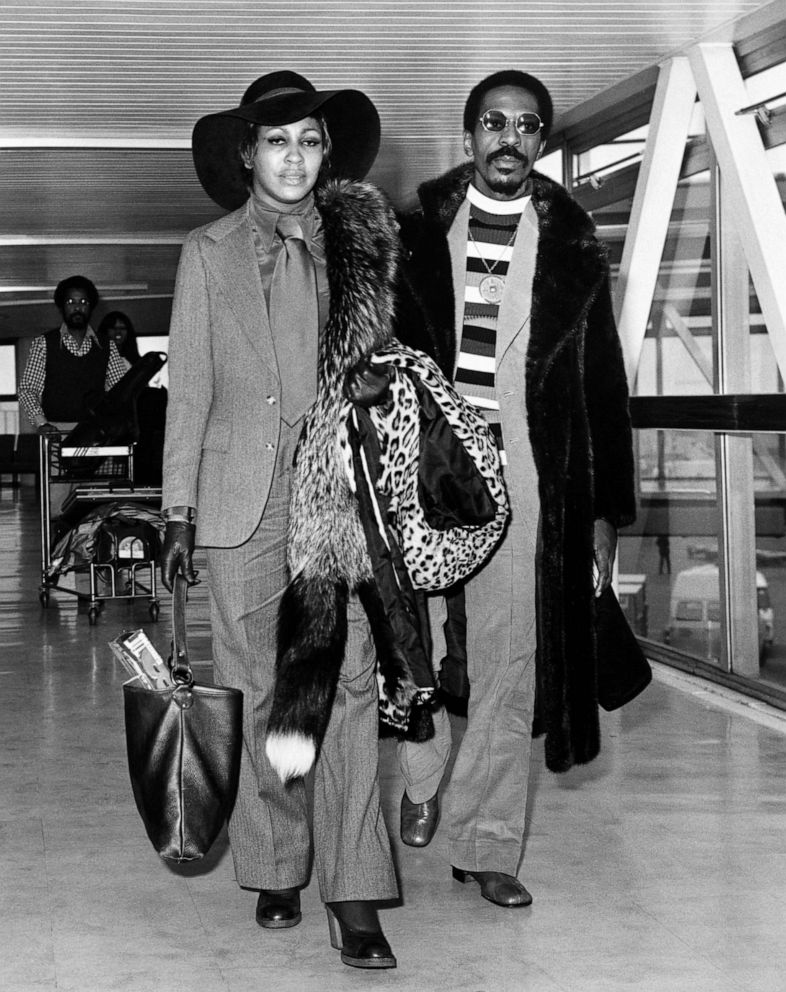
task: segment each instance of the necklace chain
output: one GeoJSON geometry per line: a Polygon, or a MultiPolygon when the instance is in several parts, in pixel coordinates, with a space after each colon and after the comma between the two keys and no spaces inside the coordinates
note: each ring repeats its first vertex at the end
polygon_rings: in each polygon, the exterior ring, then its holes
{"type": "Polygon", "coordinates": [[[508,241],[503,247],[499,257],[496,259],[490,268],[479,247],[472,230],[471,221],[468,226],[468,230],[471,240],[477,249],[479,258],[486,270],[488,275],[492,275],[497,266],[502,260],[506,251],[513,243],[515,239],[517,231],[517,226],[513,224],[513,230],[511,236],[508,241]]]}

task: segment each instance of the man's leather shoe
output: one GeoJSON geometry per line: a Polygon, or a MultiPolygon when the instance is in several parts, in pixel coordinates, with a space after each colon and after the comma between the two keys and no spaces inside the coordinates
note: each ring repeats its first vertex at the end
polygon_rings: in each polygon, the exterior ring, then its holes
{"type": "Polygon", "coordinates": [[[474,878],[480,885],[481,895],[490,902],[503,907],[521,907],[530,905],[533,901],[531,895],[522,883],[516,878],[504,873],[493,871],[472,871],[459,869],[452,867],[453,878],[462,883],[466,882],[468,878],[474,878]]]}
{"type": "Polygon", "coordinates": [[[262,927],[270,929],[287,928],[293,927],[300,923],[302,916],[300,906],[300,891],[296,888],[290,888],[279,890],[260,890],[256,910],[256,922],[262,927]]]}
{"type": "Polygon", "coordinates": [[[401,807],[401,820],[400,831],[402,841],[409,846],[424,847],[430,843],[436,831],[439,820],[440,810],[438,792],[430,799],[420,803],[414,803],[410,801],[405,792],[402,796],[401,807]]]}

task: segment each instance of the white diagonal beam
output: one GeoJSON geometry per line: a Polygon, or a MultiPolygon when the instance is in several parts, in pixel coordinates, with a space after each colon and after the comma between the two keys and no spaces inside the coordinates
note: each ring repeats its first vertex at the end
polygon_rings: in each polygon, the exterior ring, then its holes
{"type": "Polygon", "coordinates": [[[771,343],[781,374],[786,377],[786,230],[786,217],[771,167],[753,115],[736,115],[749,101],[732,45],[703,43],[693,47],[688,53],[706,120],[708,132],[720,169],[724,201],[736,226],[761,307],[771,343]]]}
{"type": "Polygon", "coordinates": [[[663,314],[680,340],[699,371],[712,389],[713,383],[713,371],[711,362],[705,357],[684,318],[679,312],[673,303],[663,303],[663,314]]]}
{"type": "Polygon", "coordinates": [[[618,328],[623,350],[628,381],[633,383],[644,339],[687,139],[696,93],[689,62],[682,56],[667,61],[661,68],[656,89],[648,134],[633,201],[628,229],[623,250],[616,291],[618,328]]]}

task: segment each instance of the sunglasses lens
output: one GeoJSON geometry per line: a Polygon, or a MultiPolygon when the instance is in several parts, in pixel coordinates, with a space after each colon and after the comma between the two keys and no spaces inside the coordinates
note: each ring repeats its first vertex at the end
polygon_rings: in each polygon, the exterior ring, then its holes
{"type": "Polygon", "coordinates": [[[485,113],[481,119],[482,126],[488,131],[493,132],[500,132],[505,129],[507,121],[505,114],[500,111],[490,110],[485,113]]]}
{"type": "Polygon", "coordinates": [[[516,126],[520,133],[528,135],[536,134],[541,129],[541,121],[537,115],[529,113],[520,114],[516,122],[516,126]]]}

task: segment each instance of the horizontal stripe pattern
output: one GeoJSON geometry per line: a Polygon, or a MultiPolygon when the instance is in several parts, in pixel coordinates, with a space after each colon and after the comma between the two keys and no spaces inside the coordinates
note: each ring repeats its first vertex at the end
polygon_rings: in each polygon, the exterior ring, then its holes
{"type": "Polygon", "coordinates": [[[487,356],[473,354],[463,350],[460,354],[460,363],[463,369],[478,374],[489,374],[493,376],[495,372],[495,359],[493,355],[487,356]]]}
{"type": "Polygon", "coordinates": [[[496,340],[496,334],[494,330],[481,324],[473,324],[467,318],[467,308],[465,308],[465,320],[462,339],[462,350],[467,353],[485,356],[493,356],[495,352],[496,340]]]}
{"type": "Polygon", "coordinates": [[[497,241],[485,241],[476,229],[474,242],[469,241],[467,247],[467,255],[468,263],[473,263],[479,259],[484,258],[492,262],[496,260],[509,263],[513,253],[513,245],[507,244],[511,234],[510,230],[506,231],[506,239],[501,250],[497,241]]]}
{"type": "Polygon", "coordinates": [[[494,304],[489,304],[484,300],[479,303],[465,301],[464,318],[465,322],[473,323],[477,323],[477,326],[488,326],[495,321],[496,316],[498,312],[498,306],[494,304]]]}
{"type": "Polygon", "coordinates": [[[479,287],[483,278],[491,274],[505,279],[513,253],[515,236],[521,213],[491,214],[472,201],[470,211],[466,265],[464,304],[464,319],[456,372],[456,388],[482,415],[489,425],[497,443],[502,464],[506,464],[499,404],[496,395],[496,357],[497,325],[499,305],[487,302],[482,296],[479,287]]]}

